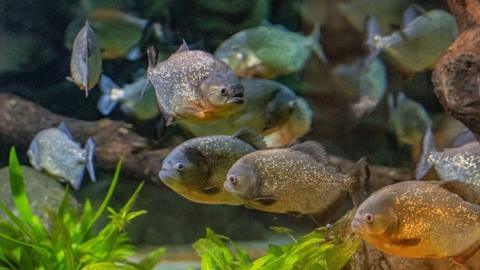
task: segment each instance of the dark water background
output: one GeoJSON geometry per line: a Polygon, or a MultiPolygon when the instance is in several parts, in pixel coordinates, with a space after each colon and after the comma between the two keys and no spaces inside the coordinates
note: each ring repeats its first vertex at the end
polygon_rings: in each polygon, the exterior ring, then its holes
{"type": "MultiPolygon", "coordinates": [[[[289,30],[308,33],[311,27],[303,22],[295,8],[302,1],[274,0],[270,1],[208,0],[203,1],[181,0],[98,1],[0,0],[0,42],[5,39],[4,31],[27,33],[32,36],[37,49],[29,52],[15,51],[7,53],[29,54],[27,63],[16,70],[0,73],[0,92],[8,92],[35,102],[58,114],[85,120],[96,120],[104,117],[97,111],[96,104],[100,94],[98,88],[91,91],[88,98],[73,84],[65,80],[69,73],[70,50],[65,46],[65,36],[68,24],[82,12],[82,6],[94,3],[114,7],[166,26],[168,34],[165,40],[155,44],[166,54],[173,52],[183,38],[197,48],[213,51],[219,43],[243,28],[256,26],[264,20],[285,26],[289,30]],[[227,2],[239,11],[231,13],[214,10],[211,5],[223,5],[227,2]],[[252,5],[265,2],[268,8],[263,14],[252,14],[252,5]]],[[[316,59],[312,59],[301,73],[282,77],[278,79],[306,98],[315,112],[314,122],[311,132],[305,137],[322,142],[330,153],[356,160],[368,153],[371,163],[394,166],[412,166],[408,146],[399,145],[392,134],[384,125],[388,113],[386,103],[383,99],[378,108],[369,116],[356,121],[347,112],[350,101],[338,95],[337,87],[326,74],[316,59]]],[[[306,231],[316,226],[309,218],[296,218],[262,213],[237,207],[197,205],[188,201],[163,186],[146,185],[136,207],[149,210],[149,214],[138,219],[130,228],[137,243],[148,244],[166,244],[189,243],[203,235],[205,227],[210,227],[219,232],[241,240],[265,238],[271,225],[292,227],[300,231],[306,231]]],[[[332,14],[322,27],[322,45],[332,63],[345,62],[366,53],[362,34],[354,31],[339,15],[332,14]]],[[[429,71],[416,75],[405,82],[391,84],[391,91],[406,89],[407,96],[423,104],[431,115],[443,111],[433,95],[429,71]]],[[[146,57],[133,62],[124,59],[104,60],[104,73],[113,74],[118,82],[129,82],[132,71],[147,67],[146,57]]],[[[109,173],[103,173],[99,184],[88,185],[76,195],[80,198],[91,196],[100,201],[108,185],[109,173]]],[[[113,202],[118,206],[126,200],[138,182],[125,179],[113,202]]],[[[145,123],[134,123],[140,133],[147,137],[155,138],[155,120],[145,123]]],[[[446,8],[444,1],[415,1],[427,9],[436,8],[446,8]]],[[[129,117],[117,110],[109,117],[119,120],[130,121],[129,117]]],[[[399,80],[392,66],[387,65],[391,82],[399,80]]],[[[6,145],[0,151],[1,163],[6,164],[6,145]]],[[[22,163],[28,164],[25,155],[21,152],[22,163]]],[[[150,42],[146,41],[142,47],[143,51],[150,42]]]]}

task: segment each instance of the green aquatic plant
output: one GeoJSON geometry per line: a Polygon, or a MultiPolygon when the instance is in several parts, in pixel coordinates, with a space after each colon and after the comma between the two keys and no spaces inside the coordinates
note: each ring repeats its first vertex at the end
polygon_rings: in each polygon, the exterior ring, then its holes
{"type": "Polygon", "coordinates": [[[9,209],[0,201],[0,209],[9,219],[0,219],[0,270],[7,269],[44,269],[53,270],[58,269],[75,270],[122,269],[143,270],[152,269],[165,252],[164,248],[156,249],[138,263],[131,262],[126,258],[136,252],[124,228],[135,218],[147,212],[143,210],[132,211],[133,206],[144,183],[141,183],[124,206],[118,211],[108,207],[109,203],[119,179],[121,160],[118,164],[107,194],[98,209],[94,209],[88,199],[81,209],[70,204],[68,188],[66,191],[62,203],[57,210],[46,210],[49,218],[43,223],[39,216],[32,214],[29,200],[26,193],[22,171],[14,148],[10,150],[9,167],[10,183],[15,209],[9,209]],[[93,227],[106,209],[109,213],[109,222],[98,232],[94,231],[93,227]]]}
{"type": "MultiPolygon", "coordinates": [[[[207,229],[205,238],[199,239],[193,246],[197,253],[201,258],[201,269],[212,270],[220,269],[229,270],[278,270],[295,269],[336,270],[340,270],[346,265],[360,246],[360,239],[354,235],[342,240],[335,238],[329,240],[325,232],[329,229],[323,228],[305,235],[291,244],[285,245],[270,245],[266,255],[255,260],[251,259],[247,252],[229,238],[225,236],[217,234],[210,229],[207,229]]],[[[285,228],[273,227],[273,231],[293,237],[290,230],[285,228]]]]}

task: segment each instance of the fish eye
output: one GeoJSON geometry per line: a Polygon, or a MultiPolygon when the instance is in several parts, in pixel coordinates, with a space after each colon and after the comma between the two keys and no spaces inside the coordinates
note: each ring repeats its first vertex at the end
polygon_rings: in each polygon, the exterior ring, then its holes
{"type": "Polygon", "coordinates": [[[374,221],[374,216],[371,214],[368,213],[364,215],[364,218],[366,222],[371,223],[374,221]]]}
{"type": "Polygon", "coordinates": [[[185,168],[184,164],[180,163],[176,163],[175,166],[174,166],[177,171],[183,171],[185,168]]]}
{"type": "Polygon", "coordinates": [[[228,90],[225,88],[221,88],[220,90],[220,94],[223,96],[227,96],[228,94],[228,90]]]}
{"type": "Polygon", "coordinates": [[[228,180],[231,184],[236,185],[238,181],[237,182],[237,178],[233,175],[230,175],[228,178],[228,180]]]}

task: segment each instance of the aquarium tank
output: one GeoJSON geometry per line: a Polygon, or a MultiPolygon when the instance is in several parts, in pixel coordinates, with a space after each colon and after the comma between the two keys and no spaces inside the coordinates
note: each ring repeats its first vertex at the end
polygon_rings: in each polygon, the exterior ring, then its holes
{"type": "Polygon", "coordinates": [[[480,2],[476,0],[449,1],[417,0],[155,0],[0,0],[0,269],[37,270],[278,270],[465,270],[480,269],[480,31],[480,2]]]}

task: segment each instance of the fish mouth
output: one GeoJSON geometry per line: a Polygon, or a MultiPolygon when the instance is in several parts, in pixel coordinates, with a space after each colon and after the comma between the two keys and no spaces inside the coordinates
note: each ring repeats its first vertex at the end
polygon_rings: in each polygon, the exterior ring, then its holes
{"type": "Polygon", "coordinates": [[[363,226],[362,227],[362,223],[358,218],[354,218],[351,223],[351,227],[353,232],[359,234],[360,234],[363,226]]]}
{"type": "Polygon", "coordinates": [[[230,104],[242,104],[244,103],[243,94],[241,96],[237,95],[230,98],[227,103],[230,104]]]}
{"type": "Polygon", "coordinates": [[[161,181],[166,182],[172,182],[177,181],[176,173],[172,171],[164,169],[161,169],[158,175],[161,181]]]}
{"type": "Polygon", "coordinates": [[[233,184],[230,181],[226,180],[223,185],[226,191],[232,193],[236,194],[233,184]]]}

